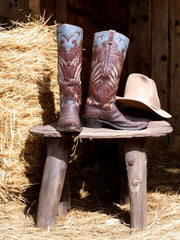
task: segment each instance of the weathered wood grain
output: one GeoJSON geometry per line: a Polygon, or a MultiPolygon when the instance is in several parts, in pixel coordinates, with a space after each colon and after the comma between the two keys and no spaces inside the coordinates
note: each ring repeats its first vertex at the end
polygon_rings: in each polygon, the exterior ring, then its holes
{"type": "Polygon", "coordinates": [[[125,157],[128,180],[130,195],[130,210],[131,228],[135,228],[143,230],[146,229],[147,222],[147,216],[146,218],[147,212],[146,208],[147,202],[146,198],[147,186],[147,161],[145,149],[145,139],[143,138],[136,139],[132,138],[134,139],[129,139],[124,142],[125,157]]]}
{"type": "Polygon", "coordinates": [[[116,177],[116,181],[119,182],[119,186],[120,190],[119,192],[120,196],[118,200],[119,200],[120,205],[128,204],[130,202],[129,195],[129,191],[127,175],[125,160],[124,147],[124,139],[119,139],[118,142],[118,167],[117,165],[118,172],[116,177]]]}
{"type": "Polygon", "coordinates": [[[151,54],[151,0],[142,1],[136,0],[131,0],[129,6],[129,35],[130,39],[128,59],[129,59],[129,73],[141,73],[150,76],[151,54]]]}
{"type": "Polygon", "coordinates": [[[55,5],[55,17],[57,22],[60,23],[67,23],[67,2],[66,0],[62,0],[60,1],[56,0],[55,3],[56,7],[55,5]]]}
{"type": "Polygon", "coordinates": [[[69,183],[67,178],[67,174],[66,176],[63,189],[62,193],[58,207],[58,215],[65,215],[71,207],[70,189],[69,183]]]}
{"type": "MultiPolygon", "coordinates": [[[[68,211],[69,205],[68,198],[69,200],[67,187],[64,188],[64,193],[62,194],[66,173],[68,160],[70,153],[70,144],[73,138],[87,138],[91,139],[96,138],[106,139],[117,138],[124,140],[124,146],[126,166],[128,175],[128,179],[130,195],[131,217],[131,228],[146,229],[146,183],[147,179],[146,172],[146,157],[144,145],[145,139],[148,137],[154,137],[163,136],[172,132],[172,128],[168,122],[164,121],[151,121],[146,129],[134,131],[122,130],[115,130],[103,128],[96,129],[94,128],[83,128],[83,131],[79,134],[62,134],[56,131],[56,122],[45,126],[41,125],[35,126],[30,129],[30,133],[37,136],[48,137],[47,155],[44,170],[40,193],[37,218],[37,226],[43,228],[54,225],[56,216],[58,214],[64,214],[68,211]]],[[[128,198],[128,192],[126,187],[122,188],[121,197],[121,203],[127,202],[128,198]]],[[[124,182],[125,178],[120,180],[124,182]]]]}
{"type": "Polygon", "coordinates": [[[47,147],[47,154],[44,169],[39,199],[37,217],[37,227],[42,228],[48,228],[48,226],[54,225],[56,216],[58,212],[59,203],[60,201],[67,169],[67,166],[70,155],[70,151],[71,145],[68,139],[64,139],[64,141],[60,141],[57,139],[49,139],[47,147]]]}
{"type": "Polygon", "coordinates": [[[168,44],[168,37],[169,31],[168,27],[169,23],[169,4],[167,0],[152,0],[152,6],[151,4],[152,12],[152,31],[151,29],[152,38],[151,49],[152,47],[151,57],[152,55],[151,62],[151,76],[154,80],[156,83],[158,91],[158,94],[160,98],[161,105],[163,109],[168,111],[168,91],[169,91],[167,87],[168,85],[168,70],[169,58],[168,51],[169,53],[168,44]]]}
{"type": "Polygon", "coordinates": [[[164,121],[151,121],[153,122],[149,122],[148,126],[146,129],[142,130],[128,131],[130,130],[116,130],[104,128],[91,128],[83,127],[83,129],[81,133],[77,135],[69,134],[62,134],[55,129],[57,123],[53,123],[48,125],[42,126],[44,125],[39,125],[35,126],[30,129],[30,133],[33,135],[45,137],[55,137],[59,138],[67,136],[70,136],[78,138],[87,138],[94,139],[103,138],[107,139],[116,138],[123,138],[144,137],[157,137],[164,136],[172,132],[172,128],[168,122],[164,121]]]}
{"type": "Polygon", "coordinates": [[[170,46],[170,57],[171,61],[170,66],[170,87],[169,85],[170,91],[170,105],[171,113],[173,117],[172,122],[175,132],[176,135],[180,135],[180,123],[179,125],[180,119],[180,95],[179,91],[180,87],[180,1],[175,0],[171,0],[170,3],[170,37],[171,41],[170,46]]]}
{"type": "Polygon", "coordinates": [[[41,0],[29,0],[29,9],[34,13],[38,15],[41,15],[41,0]]]}
{"type": "Polygon", "coordinates": [[[18,20],[19,14],[19,0],[18,2],[14,0],[8,0],[10,1],[5,0],[1,0],[0,3],[0,18],[5,18],[13,20],[18,20]]]}

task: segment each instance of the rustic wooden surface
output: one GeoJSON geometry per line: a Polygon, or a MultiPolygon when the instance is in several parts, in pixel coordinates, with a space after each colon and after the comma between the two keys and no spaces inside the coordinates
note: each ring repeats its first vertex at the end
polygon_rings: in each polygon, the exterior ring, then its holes
{"type": "Polygon", "coordinates": [[[168,110],[168,97],[169,97],[168,93],[169,89],[167,88],[168,84],[168,33],[169,35],[168,28],[169,21],[168,14],[169,8],[168,1],[166,0],[152,0],[152,31],[152,47],[151,45],[152,50],[151,69],[151,73],[152,79],[154,79],[156,83],[162,107],[164,110],[168,110]]]}
{"type": "Polygon", "coordinates": [[[120,204],[120,205],[124,205],[129,203],[130,202],[129,195],[129,191],[127,175],[125,159],[124,148],[124,139],[119,139],[118,142],[118,164],[117,168],[118,172],[116,174],[116,181],[119,182],[119,186],[118,184],[119,190],[119,196],[118,200],[120,204]]]}
{"type": "Polygon", "coordinates": [[[0,17],[9,18],[15,20],[17,20],[19,15],[19,8],[18,3],[14,0],[6,1],[8,0],[1,0],[0,3],[0,17]]]}
{"type": "Polygon", "coordinates": [[[131,73],[135,72],[144,74],[148,76],[149,77],[150,76],[151,54],[151,47],[150,49],[151,43],[151,0],[142,1],[136,0],[132,0],[130,1],[129,10],[129,36],[131,41],[129,45],[129,53],[128,57],[129,63],[129,73],[131,73]]]}
{"type": "MultiPolygon", "coordinates": [[[[43,176],[39,199],[37,219],[37,227],[44,228],[54,225],[56,216],[58,214],[66,214],[70,206],[69,201],[68,189],[67,185],[63,188],[66,175],[67,166],[71,151],[72,137],[79,138],[87,138],[91,139],[96,138],[106,139],[117,138],[124,140],[124,149],[130,196],[130,206],[131,228],[146,229],[146,187],[147,175],[146,177],[147,163],[144,144],[147,137],[155,137],[164,136],[173,131],[169,123],[165,121],[151,121],[148,125],[147,129],[134,131],[122,130],[115,130],[103,128],[95,129],[97,128],[83,128],[83,131],[79,134],[62,134],[55,129],[57,123],[53,123],[45,126],[41,125],[35,126],[30,129],[30,133],[36,136],[46,137],[48,138],[47,153],[43,176]]],[[[125,186],[125,195],[122,191],[123,197],[123,201],[127,202],[128,198],[127,189],[125,186]]],[[[126,179],[124,177],[121,181],[121,183],[126,179]]]]}
{"type": "Polygon", "coordinates": [[[147,128],[143,130],[137,130],[133,131],[125,130],[116,130],[104,128],[91,128],[83,127],[83,129],[81,133],[76,135],[70,134],[62,134],[55,129],[56,123],[52,123],[48,125],[42,126],[44,125],[39,125],[35,126],[30,129],[30,133],[33,135],[45,137],[53,137],[58,138],[69,136],[73,136],[79,138],[79,139],[84,138],[96,139],[101,138],[109,139],[114,138],[123,138],[144,137],[157,137],[164,136],[172,132],[172,128],[168,122],[164,121],[151,121],[153,122],[149,122],[149,124],[147,128]]]}
{"type": "Polygon", "coordinates": [[[23,21],[27,20],[27,16],[30,14],[29,7],[29,0],[0,0],[0,18],[10,20],[19,21],[17,20],[23,21]]]}
{"type": "Polygon", "coordinates": [[[69,181],[68,183],[67,174],[66,176],[63,189],[62,193],[58,207],[58,215],[65,215],[71,207],[71,203],[70,190],[69,181]]]}
{"type": "Polygon", "coordinates": [[[131,228],[135,228],[143,230],[146,229],[147,221],[147,216],[146,218],[147,212],[146,208],[147,202],[146,198],[147,186],[147,161],[145,147],[145,140],[144,138],[140,138],[136,139],[135,138],[131,139],[126,139],[124,143],[125,158],[127,171],[128,181],[130,196],[130,216],[131,228]]]}
{"type": "Polygon", "coordinates": [[[174,130],[176,135],[180,135],[180,123],[179,125],[180,119],[180,96],[179,92],[180,86],[180,38],[180,1],[178,0],[171,0],[170,3],[170,40],[171,38],[170,47],[170,77],[171,81],[169,86],[170,92],[170,103],[169,101],[171,112],[173,116],[172,122],[174,130]]]}
{"type": "Polygon", "coordinates": [[[47,154],[44,169],[39,198],[37,217],[37,227],[43,228],[47,228],[55,224],[55,219],[58,213],[58,209],[60,214],[62,213],[61,205],[60,201],[64,184],[67,169],[68,161],[70,156],[71,142],[68,138],[61,142],[57,139],[50,139],[47,145],[47,154]]]}
{"type": "Polygon", "coordinates": [[[54,0],[56,1],[55,14],[56,21],[59,23],[67,23],[67,1],[65,0],[54,0]]]}

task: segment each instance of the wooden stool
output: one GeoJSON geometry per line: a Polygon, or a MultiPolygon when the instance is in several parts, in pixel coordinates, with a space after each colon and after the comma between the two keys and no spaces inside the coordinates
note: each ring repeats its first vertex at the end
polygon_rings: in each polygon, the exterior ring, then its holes
{"type": "Polygon", "coordinates": [[[73,138],[81,139],[85,138],[94,139],[123,139],[126,165],[130,197],[130,210],[131,228],[146,229],[146,218],[147,213],[146,206],[147,178],[147,162],[145,146],[146,139],[149,137],[157,137],[164,136],[172,132],[172,128],[168,122],[164,121],[151,121],[146,129],[133,131],[123,130],[115,130],[103,128],[98,129],[92,128],[86,128],[84,127],[81,133],[73,136],[69,134],[62,134],[56,131],[55,124],[33,126],[30,130],[30,134],[47,138],[47,152],[39,199],[37,218],[37,227],[45,228],[54,225],[56,216],[58,214],[65,214],[67,211],[69,206],[68,201],[68,195],[67,186],[64,187],[66,172],[71,151],[73,138]]]}

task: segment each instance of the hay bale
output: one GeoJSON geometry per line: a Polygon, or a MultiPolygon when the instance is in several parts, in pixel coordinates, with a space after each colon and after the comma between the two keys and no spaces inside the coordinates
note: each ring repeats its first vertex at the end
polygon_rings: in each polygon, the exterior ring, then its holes
{"type": "Polygon", "coordinates": [[[42,150],[44,147],[42,140],[35,140],[29,133],[29,128],[37,124],[51,122],[56,120],[59,109],[59,89],[57,81],[57,47],[55,31],[56,26],[48,26],[41,20],[16,25],[16,27],[10,30],[1,30],[0,33],[0,110],[1,113],[0,118],[0,202],[2,203],[11,200],[15,197],[19,197],[23,196],[23,192],[33,184],[40,181],[38,172],[39,170],[39,161],[42,157],[42,150]]]}

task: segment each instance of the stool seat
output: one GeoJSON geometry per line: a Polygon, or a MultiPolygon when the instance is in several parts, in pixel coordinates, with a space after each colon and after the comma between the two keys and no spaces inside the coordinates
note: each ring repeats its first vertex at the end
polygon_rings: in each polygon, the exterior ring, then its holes
{"type": "Polygon", "coordinates": [[[34,126],[30,129],[30,133],[33,135],[47,138],[47,149],[46,158],[40,192],[39,198],[37,218],[37,227],[44,228],[54,225],[56,216],[58,214],[63,214],[67,212],[69,207],[68,200],[68,193],[66,181],[65,181],[67,169],[72,147],[73,140],[75,139],[122,139],[123,142],[125,159],[128,181],[130,200],[130,214],[131,228],[146,229],[147,223],[146,224],[147,212],[146,208],[147,202],[146,198],[147,188],[147,161],[145,145],[147,138],[164,136],[172,132],[172,128],[168,122],[164,121],[150,121],[147,128],[142,130],[116,130],[104,128],[89,128],[83,127],[82,132],[77,134],[73,133],[61,133],[56,130],[56,123],[51,123],[47,125],[40,125],[34,126]]]}
{"type": "Polygon", "coordinates": [[[89,138],[96,139],[100,138],[104,139],[113,138],[124,138],[145,137],[157,137],[164,136],[172,132],[172,128],[168,122],[164,121],[150,121],[147,128],[142,130],[117,130],[105,128],[91,128],[83,127],[83,129],[81,133],[77,134],[63,134],[57,131],[56,130],[56,123],[51,123],[47,125],[38,125],[34,126],[30,129],[30,133],[33,135],[45,137],[50,137],[59,138],[71,135],[71,136],[75,136],[78,138],[89,138]]]}

